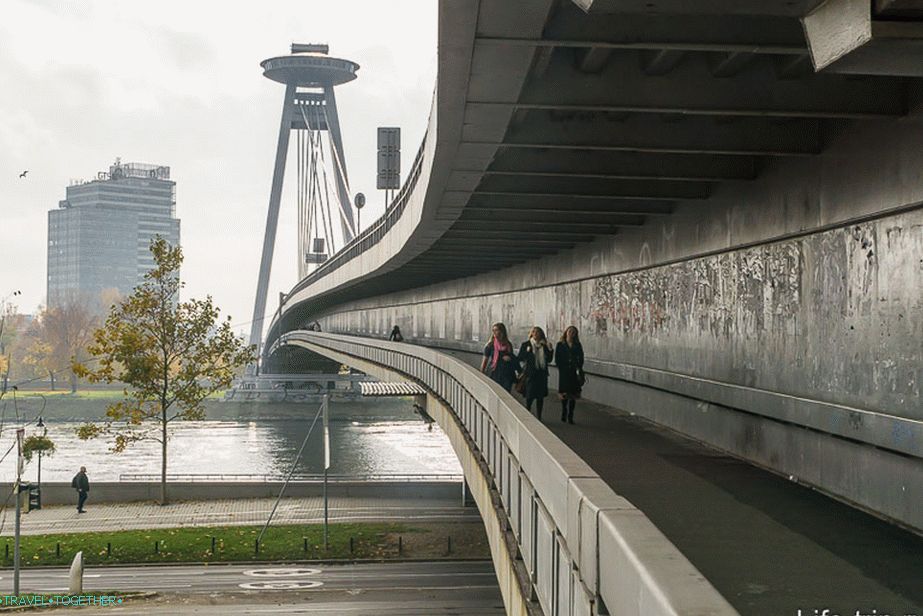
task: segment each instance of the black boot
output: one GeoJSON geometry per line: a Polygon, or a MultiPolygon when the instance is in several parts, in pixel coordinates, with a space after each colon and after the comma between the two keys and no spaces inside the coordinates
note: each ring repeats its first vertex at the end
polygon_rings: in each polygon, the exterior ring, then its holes
{"type": "Polygon", "coordinates": [[[568,421],[570,424],[574,424],[573,416],[576,403],[576,400],[568,400],[568,421]]]}
{"type": "Polygon", "coordinates": [[[561,421],[566,423],[567,419],[568,405],[568,400],[564,399],[566,400],[562,400],[561,404],[562,408],[561,421]]]}
{"type": "Polygon", "coordinates": [[[544,400],[540,398],[536,400],[536,416],[539,421],[542,419],[543,405],[544,400]]]}

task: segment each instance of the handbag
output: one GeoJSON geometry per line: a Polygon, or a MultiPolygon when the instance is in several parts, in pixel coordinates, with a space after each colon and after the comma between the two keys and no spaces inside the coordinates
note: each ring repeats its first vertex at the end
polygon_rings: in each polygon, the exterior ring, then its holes
{"type": "Polygon", "coordinates": [[[517,393],[521,395],[525,395],[527,378],[525,372],[523,371],[516,381],[515,386],[514,386],[517,393]]]}
{"type": "Polygon", "coordinates": [[[581,368],[577,373],[577,382],[580,388],[584,387],[587,381],[587,377],[581,368]]]}

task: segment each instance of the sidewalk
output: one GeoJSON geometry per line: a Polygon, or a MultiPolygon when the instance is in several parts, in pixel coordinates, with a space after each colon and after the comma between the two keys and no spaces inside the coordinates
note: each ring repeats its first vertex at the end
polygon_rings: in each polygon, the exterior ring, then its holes
{"type": "MultiPolygon", "coordinates": [[[[163,507],[155,503],[108,503],[95,506],[88,500],[85,514],[78,514],[74,506],[50,506],[22,515],[22,534],[29,535],[56,533],[117,531],[121,530],[186,527],[257,525],[264,523],[272,510],[275,499],[255,499],[233,500],[220,500],[179,502],[163,507]]],[[[331,522],[429,521],[472,522],[481,520],[475,507],[461,507],[460,499],[413,499],[348,497],[338,496],[329,498],[329,518],[331,522]]],[[[320,496],[299,498],[282,498],[272,524],[302,524],[323,522],[323,500],[320,496]]],[[[2,515],[3,527],[0,536],[11,536],[14,531],[14,511],[7,508],[2,515]]]]}

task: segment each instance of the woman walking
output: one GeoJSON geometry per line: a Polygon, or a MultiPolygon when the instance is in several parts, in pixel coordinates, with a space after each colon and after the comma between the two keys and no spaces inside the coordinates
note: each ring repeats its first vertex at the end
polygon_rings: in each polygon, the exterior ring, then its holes
{"type": "Polygon", "coordinates": [[[510,391],[512,385],[515,381],[518,370],[518,362],[508,337],[506,326],[499,322],[493,325],[491,339],[484,348],[481,371],[503,387],[506,391],[510,391]]]}
{"type": "Polygon", "coordinates": [[[403,337],[399,327],[400,326],[394,325],[389,336],[389,341],[403,342],[403,337]]]}
{"type": "Polygon", "coordinates": [[[581,391],[585,381],[583,369],[584,355],[577,328],[573,326],[568,326],[557,345],[554,353],[559,373],[559,384],[558,389],[562,407],[561,422],[567,421],[572,424],[574,423],[573,417],[576,401],[581,395],[581,391]]]}
{"type": "Polygon", "coordinates": [[[541,327],[536,326],[531,329],[528,340],[521,345],[518,355],[519,360],[523,367],[525,378],[525,388],[523,394],[526,400],[526,407],[531,413],[532,401],[536,404],[536,417],[541,421],[544,401],[548,393],[549,366],[554,356],[554,351],[544,332],[541,327]]]}

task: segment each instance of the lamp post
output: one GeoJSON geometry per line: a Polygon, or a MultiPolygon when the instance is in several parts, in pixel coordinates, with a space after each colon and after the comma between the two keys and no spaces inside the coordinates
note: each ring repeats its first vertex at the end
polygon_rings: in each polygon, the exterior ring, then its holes
{"type": "MultiPolygon", "coordinates": [[[[39,448],[38,451],[37,474],[37,487],[40,492],[41,486],[41,469],[42,455],[43,449],[39,448]]],[[[43,437],[47,436],[47,427],[46,427],[42,416],[39,416],[37,427],[42,429],[41,436],[43,437]]]]}
{"type": "Polygon", "coordinates": [[[21,476],[23,468],[23,462],[22,447],[25,429],[19,427],[16,431],[17,451],[17,471],[15,487],[15,527],[14,550],[14,567],[13,594],[18,597],[20,588],[20,562],[21,552],[20,548],[21,526],[21,476]]]}

